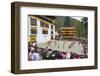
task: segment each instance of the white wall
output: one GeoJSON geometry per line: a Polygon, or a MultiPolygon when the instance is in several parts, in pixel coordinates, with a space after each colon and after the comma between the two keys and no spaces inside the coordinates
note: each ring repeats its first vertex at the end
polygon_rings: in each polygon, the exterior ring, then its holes
{"type": "MultiPolygon", "coordinates": [[[[10,57],[11,53],[11,48],[9,47],[11,47],[10,43],[11,45],[10,35],[11,37],[11,25],[10,20],[11,22],[10,7],[11,9],[10,4],[12,1],[16,1],[14,0],[1,0],[0,3],[0,76],[17,76],[11,73],[10,72],[10,63],[11,57],[10,59],[11,55],[10,57]]],[[[98,62],[99,66],[98,70],[91,70],[75,71],[61,72],[45,73],[31,74],[17,75],[20,76],[56,76],[54,75],[59,76],[83,76],[81,75],[86,76],[99,76],[100,70],[99,72],[100,68],[100,58],[98,62]]],[[[67,4],[82,5],[93,6],[97,6],[99,7],[98,20],[99,22],[100,20],[100,0],[26,0],[28,1],[33,2],[37,2],[52,3],[63,4],[67,4]]],[[[100,26],[98,26],[98,33],[100,33],[100,26]]],[[[98,37],[98,40],[99,38],[98,43],[100,43],[100,34],[98,37]]],[[[99,59],[100,57],[100,51],[98,51],[99,55],[99,59]]],[[[16,0],[18,1],[26,1],[24,0],[16,0]]],[[[100,24],[100,22],[97,23],[100,24]]],[[[100,50],[100,48],[97,49],[100,50]]],[[[99,45],[100,47],[100,44],[99,45]]]]}
{"type": "MultiPolygon", "coordinates": [[[[33,27],[37,28],[37,30],[36,39],[37,43],[42,43],[47,42],[51,40],[51,24],[47,25],[49,26],[48,30],[48,34],[42,34],[43,27],[42,29],[41,25],[40,20],[37,19],[37,26],[35,26],[33,27]]],[[[31,30],[30,30],[32,26],[31,27],[30,20],[30,16],[28,19],[29,23],[28,21],[28,28],[29,26],[28,31],[29,31],[28,34],[30,37],[31,33],[31,30]]],[[[55,31],[55,29],[52,30],[55,31]]],[[[28,38],[29,38],[29,37],[28,37],[28,38]]]]}
{"type": "MultiPolygon", "coordinates": [[[[37,20],[37,26],[38,24],[37,29],[37,43],[41,43],[50,41],[51,39],[51,34],[50,36],[51,30],[51,28],[48,28],[48,34],[42,34],[42,31],[43,29],[40,24],[40,20],[37,20]]],[[[51,24],[48,25],[51,26],[51,24]]]]}

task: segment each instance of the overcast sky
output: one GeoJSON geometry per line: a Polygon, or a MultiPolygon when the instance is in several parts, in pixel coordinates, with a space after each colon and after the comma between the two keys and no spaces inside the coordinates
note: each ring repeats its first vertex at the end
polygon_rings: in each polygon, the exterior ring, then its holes
{"type": "Polygon", "coordinates": [[[80,20],[84,17],[72,17],[72,18],[82,21],[80,20]]]}

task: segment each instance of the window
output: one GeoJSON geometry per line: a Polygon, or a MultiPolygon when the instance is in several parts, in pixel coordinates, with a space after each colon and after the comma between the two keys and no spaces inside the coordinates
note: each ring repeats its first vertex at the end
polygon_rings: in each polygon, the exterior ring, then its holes
{"type": "Polygon", "coordinates": [[[53,31],[51,31],[51,34],[53,34],[53,31]]]}
{"type": "Polygon", "coordinates": [[[48,34],[48,30],[44,30],[43,28],[42,33],[43,34],[48,34]]]}
{"type": "Polygon", "coordinates": [[[48,24],[41,21],[40,20],[41,27],[44,27],[49,28],[49,25],[48,24]]]}
{"type": "Polygon", "coordinates": [[[53,29],[53,25],[51,25],[51,29],[53,29]]]}
{"type": "Polygon", "coordinates": [[[61,34],[64,36],[74,36],[74,34],[61,34]]]}
{"type": "Polygon", "coordinates": [[[35,28],[31,28],[31,34],[37,34],[37,29],[35,28]]]}
{"type": "Polygon", "coordinates": [[[30,35],[30,42],[35,42],[36,40],[36,35],[30,35]]]}
{"type": "Polygon", "coordinates": [[[37,26],[37,24],[36,19],[32,18],[30,18],[31,27],[32,26],[37,26]]]}

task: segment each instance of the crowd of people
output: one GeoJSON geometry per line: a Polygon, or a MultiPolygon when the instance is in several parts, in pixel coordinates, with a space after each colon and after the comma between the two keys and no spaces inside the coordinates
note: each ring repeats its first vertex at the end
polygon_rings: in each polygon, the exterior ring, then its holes
{"type": "MultiPolygon", "coordinates": [[[[43,48],[38,47],[37,42],[32,43],[28,43],[28,60],[31,61],[44,60],[50,60],[63,59],[80,59],[87,58],[88,57],[87,52],[87,47],[85,46],[87,46],[84,42],[83,40],[83,42],[79,40],[79,43],[81,43],[84,49],[84,54],[78,54],[74,52],[65,52],[58,50],[54,50],[50,48],[47,47],[43,48]]],[[[75,43],[72,43],[69,47],[73,44],[75,43]]]]}

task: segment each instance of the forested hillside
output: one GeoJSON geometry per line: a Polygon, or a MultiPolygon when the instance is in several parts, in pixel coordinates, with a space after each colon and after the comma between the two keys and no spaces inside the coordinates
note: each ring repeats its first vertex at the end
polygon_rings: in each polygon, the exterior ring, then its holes
{"type": "Polygon", "coordinates": [[[57,16],[55,19],[56,32],[59,28],[60,27],[76,27],[76,36],[80,37],[84,36],[82,37],[87,36],[88,30],[88,18],[86,17],[82,17],[81,20],[78,20],[72,17],[66,16],[68,17],[62,16],[57,16]]]}

